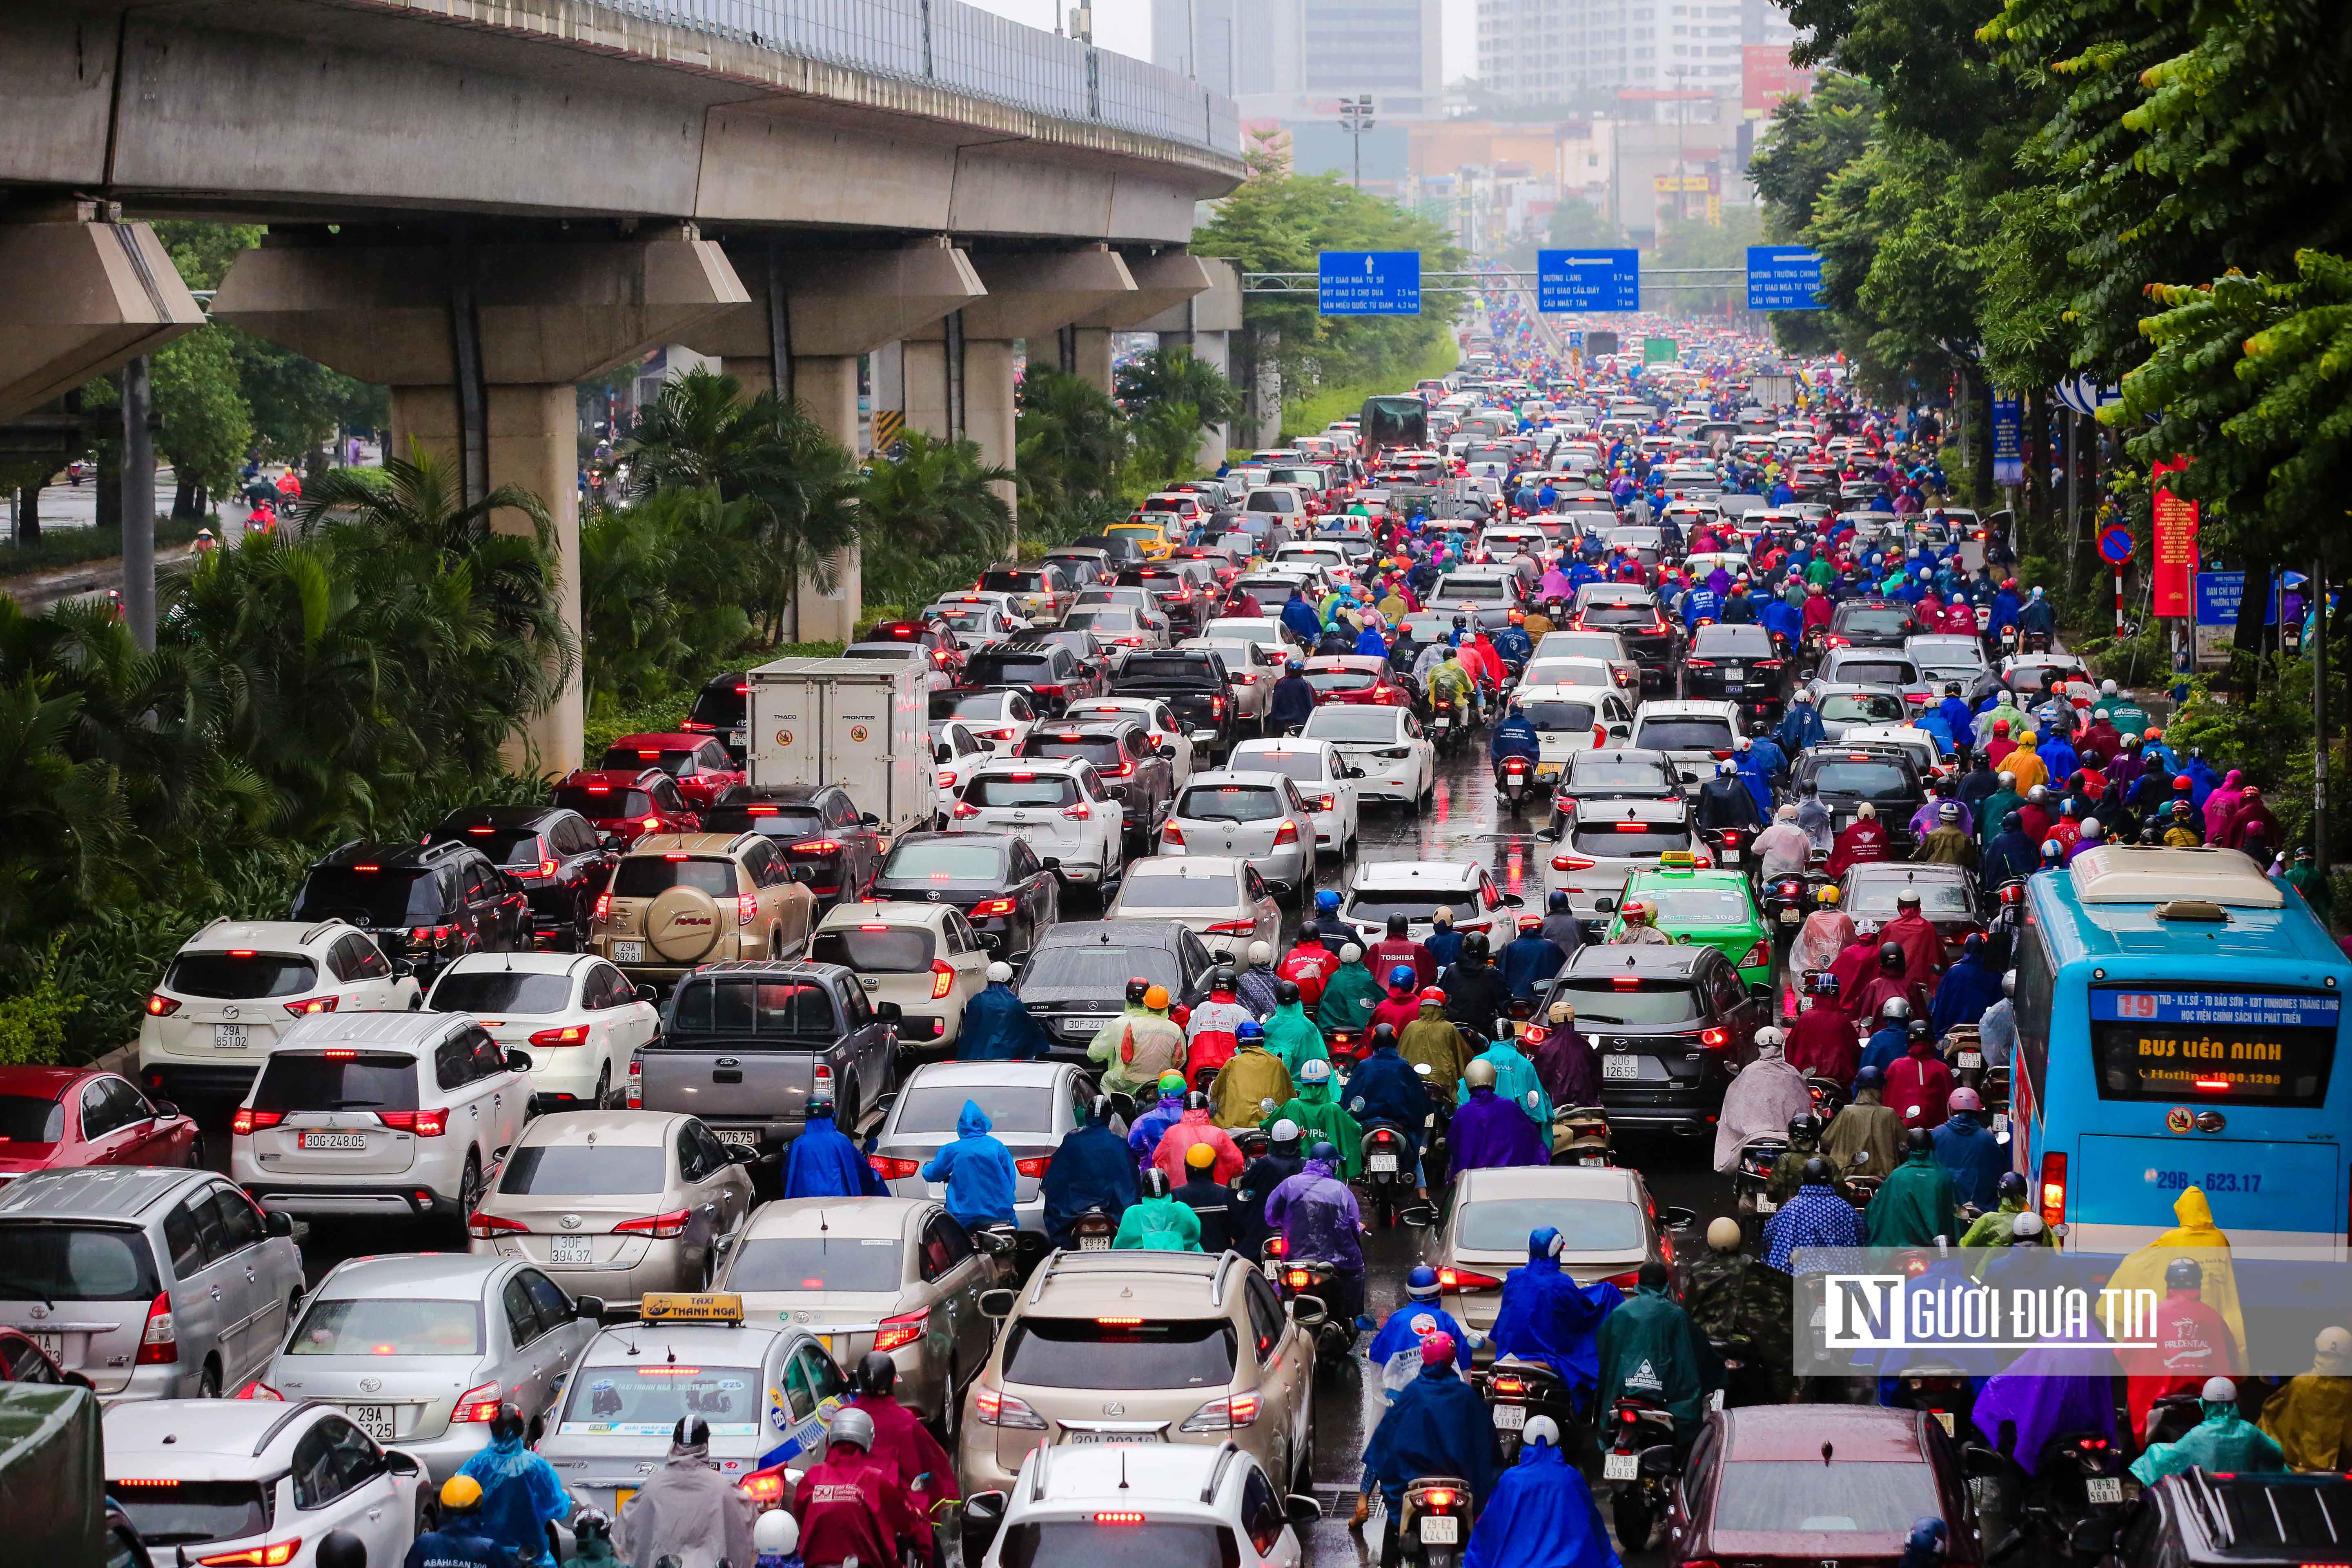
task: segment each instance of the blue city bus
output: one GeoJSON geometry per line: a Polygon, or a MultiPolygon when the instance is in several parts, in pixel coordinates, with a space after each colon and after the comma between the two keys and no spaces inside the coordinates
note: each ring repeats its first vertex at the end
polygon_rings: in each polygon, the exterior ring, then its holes
{"type": "Polygon", "coordinates": [[[2069,868],[2032,877],[2015,952],[2012,1147],[2015,1166],[2032,1183],[2045,1223],[2063,1226],[2066,1248],[2101,1254],[2127,1252],[2176,1226],[2173,1205],[2186,1186],[2200,1188],[2236,1256],[2345,1261],[2352,1237],[2352,1072],[2337,1075],[2352,966],[2299,895],[2235,850],[2110,846],[2081,854],[2069,868]]]}

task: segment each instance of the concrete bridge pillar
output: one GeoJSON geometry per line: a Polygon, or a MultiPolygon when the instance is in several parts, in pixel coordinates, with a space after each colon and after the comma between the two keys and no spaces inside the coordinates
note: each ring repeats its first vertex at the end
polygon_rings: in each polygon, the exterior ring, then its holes
{"type": "MultiPolygon", "coordinates": [[[[782,384],[792,397],[853,455],[862,456],[858,403],[859,359],[985,293],[964,254],[940,240],[903,247],[820,251],[788,247],[780,239],[729,241],[728,255],[750,298],[746,305],[717,313],[687,335],[688,345],[718,356],[750,395],[777,386],[776,365],[790,367],[782,384]]],[[[795,602],[801,640],[849,639],[861,607],[861,552],[853,545],[834,563],[836,582],[829,594],[813,578],[803,580],[795,602]]]]}
{"type": "Polygon", "coordinates": [[[26,413],[202,325],[205,316],[148,224],[95,222],[97,204],[79,201],[0,224],[0,420],[26,413]]]}
{"type": "Polygon", "coordinates": [[[1104,308],[1073,322],[1065,332],[1069,362],[1064,367],[1081,375],[1108,395],[1116,393],[1112,338],[1115,332],[1142,330],[1148,321],[1183,306],[1184,302],[1211,287],[1211,280],[1202,263],[1181,250],[1128,256],[1124,258],[1135,285],[1134,292],[1109,301],[1104,308]]]}
{"type": "MultiPolygon", "coordinates": [[[[618,242],[475,244],[460,230],[447,244],[271,246],[245,253],[229,270],[215,300],[214,316],[362,380],[392,387],[395,456],[412,440],[445,464],[468,500],[510,483],[540,495],[554,520],[565,625],[580,632],[576,383],[677,341],[708,316],[749,300],[718,245],[685,235],[618,242]]],[[[578,673],[509,750],[519,770],[563,773],[582,765],[583,706],[578,673]]],[[[501,511],[492,525],[525,532],[522,517],[501,511]]]]}

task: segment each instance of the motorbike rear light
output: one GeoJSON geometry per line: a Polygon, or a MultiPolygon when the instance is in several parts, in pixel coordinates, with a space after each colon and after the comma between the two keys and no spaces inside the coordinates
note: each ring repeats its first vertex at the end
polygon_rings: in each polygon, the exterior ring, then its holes
{"type": "Polygon", "coordinates": [[[280,1568],[293,1559],[301,1544],[301,1538],[296,1537],[261,1546],[194,1559],[203,1568],[280,1568]]]}
{"type": "Polygon", "coordinates": [[[974,1414],[982,1424],[1005,1427],[1043,1431],[1047,1429],[1047,1423],[1024,1402],[1017,1397],[980,1384],[974,1390],[974,1414]]]}
{"type": "Polygon", "coordinates": [[[501,1384],[495,1380],[467,1390],[457,1401],[450,1418],[453,1424],[488,1423],[495,1420],[501,1402],[501,1384]]]}
{"type": "Polygon", "coordinates": [[[394,1130],[411,1131],[420,1137],[437,1137],[446,1134],[448,1112],[445,1108],[407,1111],[381,1111],[377,1113],[380,1121],[384,1126],[394,1130]]]}
{"type": "Polygon", "coordinates": [[[923,1337],[928,1329],[929,1309],[882,1319],[877,1327],[872,1349],[878,1352],[887,1352],[916,1342],[923,1337]]]}
{"type": "Polygon", "coordinates": [[[1296,821],[1285,820],[1277,831],[1274,842],[1275,847],[1300,843],[1300,836],[1296,821]]]}
{"type": "Polygon", "coordinates": [[[692,1210],[679,1209],[654,1215],[645,1216],[618,1222],[614,1227],[614,1234],[647,1235],[659,1239],[673,1239],[682,1235],[689,1222],[692,1210]]]}
{"type": "Polygon", "coordinates": [[[781,1465],[750,1472],[738,1484],[739,1489],[752,1500],[761,1510],[785,1506],[789,1500],[786,1495],[786,1474],[784,1466],[781,1465]]]}
{"type": "Polygon", "coordinates": [[[1515,1395],[1526,1394],[1527,1390],[1524,1380],[1516,1376],[1496,1375],[1490,1381],[1489,1387],[1492,1394],[1515,1395]]]}
{"type": "Polygon", "coordinates": [[[1456,1493],[1451,1489],[1435,1488],[1427,1489],[1421,1494],[1421,1504],[1425,1510],[1440,1511],[1451,1509],[1456,1500],[1456,1493]]]}
{"type": "Polygon", "coordinates": [[[1311,1271],[1302,1268],[1292,1268],[1286,1271],[1286,1282],[1293,1290],[1302,1290],[1310,1288],[1313,1283],[1313,1277],[1311,1271]]]}
{"type": "Polygon", "coordinates": [[[1179,826],[1171,821],[1163,827],[1162,843],[1170,847],[1181,847],[1185,845],[1184,837],[1179,826]]]}
{"type": "Polygon", "coordinates": [[[916,1175],[919,1168],[919,1162],[910,1159],[874,1155],[868,1157],[868,1163],[877,1174],[885,1180],[910,1179],[916,1175]]]}
{"type": "Polygon", "coordinates": [[[1500,1289],[1504,1283],[1503,1279],[1481,1272],[1453,1268],[1441,1268],[1438,1271],[1441,1290],[1467,1292],[1500,1289]]]}
{"type": "Polygon", "coordinates": [[[2045,1226],[2053,1226],[2063,1221],[2067,1189],[2067,1154],[2051,1151],[2042,1155],[2040,1173],[2040,1211],[2045,1226]]]}
{"type": "Polygon", "coordinates": [[[257,1130],[277,1126],[284,1121],[285,1112],[274,1110],[258,1110],[240,1106],[233,1114],[232,1128],[233,1136],[247,1136],[257,1130]]]}
{"type": "Polygon", "coordinates": [[[1039,1180],[1045,1174],[1050,1156],[1023,1157],[1014,1161],[1014,1167],[1019,1175],[1039,1180]]]}
{"type": "Polygon", "coordinates": [[[152,1016],[167,1016],[177,1012],[183,1005],[180,1001],[159,993],[154,993],[147,999],[146,1011],[152,1016]]]}
{"type": "Polygon", "coordinates": [[[167,1290],[154,1297],[149,1307],[136,1356],[136,1363],[142,1365],[176,1363],[179,1358],[175,1324],[170,1295],[167,1290]]]}
{"type": "Polygon", "coordinates": [[[529,1226],[523,1223],[509,1217],[478,1212],[468,1216],[467,1226],[468,1237],[478,1239],[488,1239],[501,1234],[529,1234],[529,1226]]]}

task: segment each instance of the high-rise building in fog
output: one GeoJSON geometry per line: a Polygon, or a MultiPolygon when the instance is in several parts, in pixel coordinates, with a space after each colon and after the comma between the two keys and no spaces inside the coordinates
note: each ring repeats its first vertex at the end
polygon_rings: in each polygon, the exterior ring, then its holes
{"type": "Polygon", "coordinates": [[[1743,40],[1765,23],[1746,14],[1759,7],[1785,30],[1785,16],[1763,0],[1478,0],[1478,81],[1486,92],[1508,103],[1533,104],[1559,102],[1598,89],[1730,91],[1740,85],[1743,40]]]}
{"type": "Polygon", "coordinates": [[[1235,97],[1244,120],[1326,119],[1339,98],[1371,94],[1380,115],[1403,120],[1436,117],[1442,98],[1441,0],[1153,0],[1154,63],[1189,74],[1207,87],[1235,97]]]}

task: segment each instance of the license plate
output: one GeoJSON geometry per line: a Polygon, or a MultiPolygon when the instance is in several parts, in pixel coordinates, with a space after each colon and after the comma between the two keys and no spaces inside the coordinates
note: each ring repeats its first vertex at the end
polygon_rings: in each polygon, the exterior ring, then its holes
{"type": "Polygon", "coordinates": [[[1639,1079],[1639,1059],[1632,1056],[1603,1056],[1601,1064],[1604,1080],[1631,1080],[1639,1079]]]}
{"type": "Polygon", "coordinates": [[[1434,727],[1441,730],[1446,730],[1454,727],[1454,721],[1450,717],[1444,717],[1441,716],[1434,721],[1434,727]]]}
{"type": "Polygon", "coordinates": [[[632,1488],[620,1488],[615,1490],[614,1505],[614,1511],[615,1515],[636,1494],[637,1489],[632,1488]]]}
{"type": "Polygon", "coordinates": [[[363,1150],[367,1144],[366,1135],[357,1132],[306,1131],[299,1134],[299,1146],[305,1150],[323,1149],[328,1150],[363,1150]]]}
{"type": "Polygon", "coordinates": [[[1738,682],[1745,679],[1744,666],[1727,666],[1725,672],[1727,680],[1733,682],[1738,682]]]}
{"type": "Polygon", "coordinates": [[[1778,1205],[1774,1201],[1761,1194],[1758,1194],[1754,1200],[1754,1212],[1761,1215],[1769,1215],[1777,1213],[1778,1205]]]}
{"type": "Polygon", "coordinates": [[[1083,1252],[1106,1251],[1111,1249],[1111,1238],[1097,1235],[1080,1237],[1078,1249],[1083,1252]]]}
{"type": "Polygon", "coordinates": [[[60,1333],[34,1331],[31,1336],[44,1353],[62,1367],[65,1363],[65,1350],[64,1336],[60,1333]]]}
{"type": "Polygon", "coordinates": [[[2086,1500],[2093,1505],[2119,1504],[2123,1501],[2122,1479],[2115,1477],[2093,1477],[2086,1480],[2086,1500]]]}
{"type": "Polygon", "coordinates": [[[1782,925],[1795,925],[1799,923],[1801,911],[1793,907],[1780,911],[1778,919],[1782,925]]]}
{"type": "Polygon", "coordinates": [[[593,1261],[593,1238],[586,1237],[557,1237],[551,1238],[551,1261],[557,1265],[586,1265],[593,1261]]]}
{"type": "Polygon", "coordinates": [[[1955,1433],[1955,1415],[1953,1412],[1938,1410],[1932,1413],[1948,1437],[1955,1433]]]}
{"type": "Polygon", "coordinates": [[[394,1407],[388,1405],[353,1405],[342,1406],[344,1414],[372,1437],[380,1442],[391,1442],[394,1436],[394,1407]]]}
{"type": "Polygon", "coordinates": [[[1604,1456],[1603,1479],[1623,1481],[1638,1479],[1639,1475],[1639,1457],[1636,1453],[1612,1451],[1604,1456]]]}
{"type": "Polygon", "coordinates": [[[614,941],[612,945],[612,961],[617,963],[643,963],[645,943],[640,941],[614,941]]]}
{"type": "Polygon", "coordinates": [[[231,1049],[244,1049],[247,1045],[249,1026],[241,1024],[215,1024],[213,1027],[213,1045],[215,1048],[231,1049]]]}
{"type": "Polygon", "coordinates": [[[1491,1415],[1494,1426],[1500,1430],[1520,1430],[1524,1428],[1527,1419],[1527,1412],[1524,1406],[1505,1404],[1492,1406],[1491,1415]]]}
{"type": "Polygon", "coordinates": [[[761,1133],[754,1130],[744,1129],[713,1128],[714,1131],[723,1143],[757,1150],[761,1146],[761,1133]]]}
{"type": "Polygon", "coordinates": [[[1727,694],[1736,695],[1744,693],[1745,688],[1745,683],[1738,680],[1727,680],[1724,685],[1727,694]]]}
{"type": "Polygon", "coordinates": [[[1374,1173],[1394,1173],[1398,1168],[1398,1156],[1391,1154],[1376,1154],[1369,1156],[1369,1169],[1374,1173]]]}
{"type": "Polygon", "coordinates": [[[1958,1064],[1961,1068],[1968,1069],[1981,1068],[1984,1064],[1983,1055],[1980,1051],[1964,1050],[1958,1054],[1958,1064]]]}
{"type": "Polygon", "coordinates": [[[1423,1543],[1450,1544],[1459,1543],[1460,1536],[1460,1519],[1452,1515],[1424,1514],[1418,1521],[1418,1537],[1423,1543]]]}
{"type": "Polygon", "coordinates": [[[1606,1157],[1597,1156],[1582,1156],[1577,1162],[1580,1167],[1606,1167],[1608,1163],[1606,1157]]]}
{"type": "Polygon", "coordinates": [[[1996,1112],[1992,1119],[1992,1129],[1997,1136],[2005,1135],[2010,1130],[2010,1119],[2006,1112],[1996,1112]]]}
{"type": "Polygon", "coordinates": [[[1105,1446],[1127,1444],[1157,1444],[1164,1441],[1158,1433],[1083,1431],[1065,1431],[1065,1442],[1072,1446],[1105,1446]]]}

